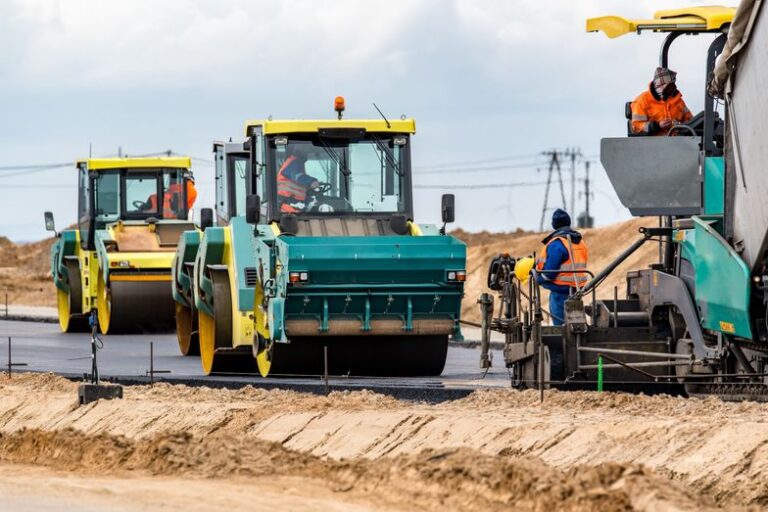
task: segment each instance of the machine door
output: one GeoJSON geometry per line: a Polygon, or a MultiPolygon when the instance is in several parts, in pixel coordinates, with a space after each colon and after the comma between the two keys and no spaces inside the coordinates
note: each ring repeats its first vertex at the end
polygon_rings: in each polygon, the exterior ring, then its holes
{"type": "Polygon", "coordinates": [[[91,219],[92,215],[90,207],[91,201],[90,192],[90,186],[87,165],[83,162],[78,164],[78,227],[80,234],[80,241],[82,249],[89,250],[89,231],[91,224],[91,219]]]}
{"type": "Polygon", "coordinates": [[[216,224],[222,226],[228,223],[230,216],[230,199],[227,193],[228,189],[225,154],[223,144],[214,144],[214,150],[215,172],[215,202],[216,224]]]}
{"type": "Polygon", "coordinates": [[[241,152],[239,153],[229,153],[226,158],[227,166],[227,180],[230,185],[229,196],[229,202],[230,206],[229,210],[230,216],[245,216],[245,203],[247,188],[247,177],[249,173],[250,159],[248,153],[241,152]]]}
{"type": "Polygon", "coordinates": [[[629,209],[633,216],[670,216],[692,215],[701,213],[702,203],[700,168],[700,138],[684,136],[658,137],[605,138],[601,140],[601,162],[622,204],[629,209]]]}

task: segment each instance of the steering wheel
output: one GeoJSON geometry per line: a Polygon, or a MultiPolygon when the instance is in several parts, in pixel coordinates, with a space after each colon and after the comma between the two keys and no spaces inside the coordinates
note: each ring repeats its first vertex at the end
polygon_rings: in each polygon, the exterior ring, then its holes
{"type": "Polygon", "coordinates": [[[332,189],[332,184],[327,182],[318,182],[317,187],[308,190],[314,195],[324,195],[332,189]]]}
{"type": "Polygon", "coordinates": [[[148,203],[140,200],[136,200],[132,202],[132,205],[139,211],[141,211],[149,209],[149,207],[148,203]]]}
{"type": "Polygon", "coordinates": [[[674,132],[679,129],[685,129],[689,131],[693,137],[697,135],[694,129],[690,126],[686,124],[676,124],[670,128],[667,134],[667,136],[674,136],[674,132]]]}

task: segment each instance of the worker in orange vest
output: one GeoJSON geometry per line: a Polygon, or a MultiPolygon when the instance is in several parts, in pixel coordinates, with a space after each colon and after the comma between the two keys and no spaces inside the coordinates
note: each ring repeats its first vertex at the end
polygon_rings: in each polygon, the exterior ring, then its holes
{"type": "Polygon", "coordinates": [[[540,272],[537,276],[537,282],[551,293],[549,302],[553,325],[563,325],[565,317],[565,302],[575,289],[583,286],[588,280],[587,274],[576,272],[587,268],[588,253],[586,244],[582,241],[582,235],[570,227],[571,219],[568,213],[560,208],[553,213],[552,222],[553,231],[541,242],[546,246],[536,260],[535,269],[540,272]]]}
{"type": "Polygon", "coordinates": [[[676,72],[659,66],[654,73],[654,77],[647,90],[640,94],[631,104],[632,116],[631,120],[632,132],[636,134],[655,135],[667,135],[672,127],[678,124],[688,122],[693,116],[683,100],[682,95],[676,86],[676,72]]]}
{"type": "MultiPolygon", "coordinates": [[[[163,219],[175,219],[179,218],[179,205],[183,199],[183,184],[174,181],[165,191],[163,197],[163,219]]],[[[191,209],[195,202],[197,197],[197,191],[195,187],[193,175],[189,174],[185,180],[186,186],[187,212],[191,209]]],[[[147,210],[152,211],[157,211],[157,195],[152,193],[147,202],[147,210]]]]}
{"type": "Polygon", "coordinates": [[[291,153],[284,161],[278,171],[277,178],[277,191],[280,203],[280,212],[293,213],[301,211],[306,207],[306,202],[307,190],[316,188],[319,184],[319,181],[306,173],[305,166],[307,158],[307,149],[301,145],[294,145],[291,149],[291,153]]]}

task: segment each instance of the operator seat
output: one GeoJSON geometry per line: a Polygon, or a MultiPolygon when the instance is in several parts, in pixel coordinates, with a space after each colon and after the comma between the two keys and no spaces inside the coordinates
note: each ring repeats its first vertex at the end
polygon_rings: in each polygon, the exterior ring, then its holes
{"type": "Polygon", "coordinates": [[[627,120],[627,137],[648,136],[644,133],[634,133],[632,129],[632,105],[633,101],[629,101],[625,103],[625,117],[627,120]]]}

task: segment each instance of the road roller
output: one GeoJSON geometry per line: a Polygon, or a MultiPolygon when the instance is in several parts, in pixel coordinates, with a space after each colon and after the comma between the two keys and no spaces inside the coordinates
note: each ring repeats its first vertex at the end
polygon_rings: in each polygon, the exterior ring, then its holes
{"type": "Polygon", "coordinates": [[[126,332],[166,332],[174,329],[174,303],[171,292],[171,266],[180,234],[197,229],[189,219],[196,195],[190,157],[169,157],[135,158],[88,158],[76,162],[79,187],[77,227],[56,232],[52,212],[45,212],[46,228],[56,233],[57,240],[51,250],[51,271],[57,291],[59,324],[63,332],[79,331],[88,327],[88,317],[96,311],[100,331],[104,334],[126,332]]]}
{"type": "Polygon", "coordinates": [[[344,101],[339,97],[335,103],[338,118],[326,120],[270,120],[247,121],[242,143],[214,143],[216,170],[216,225],[201,234],[185,233],[180,240],[174,272],[174,297],[192,326],[196,318],[198,330],[189,337],[179,329],[182,353],[196,342],[205,374],[251,371],[266,375],[439,376],[445,364],[449,337],[461,340],[460,313],[465,279],[466,247],[461,241],[445,233],[445,225],[454,220],[454,197],[446,194],[442,199],[442,225],[418,224],[414,221],[410,148],[415,129],[414,119],[349,120],[343,118],[344,101]]]}

